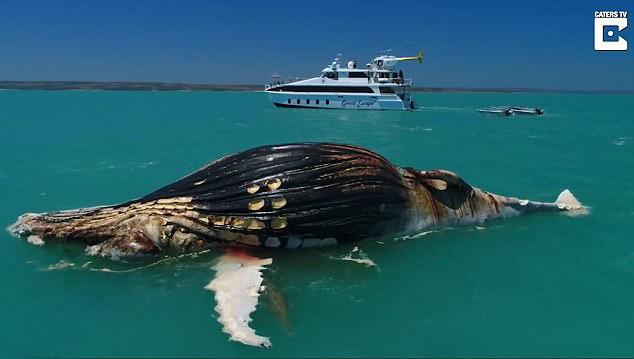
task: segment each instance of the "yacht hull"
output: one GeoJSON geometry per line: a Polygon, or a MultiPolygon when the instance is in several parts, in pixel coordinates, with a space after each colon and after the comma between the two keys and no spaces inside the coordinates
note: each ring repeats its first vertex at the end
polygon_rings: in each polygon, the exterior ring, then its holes
{"type": "Polygon", "coordinates": [[[395,95],[363,94],[347,94],[343,95],[335,93],[295,93],[279,91],[275,92],[266,91],[271,102],[277,107],[294,108],[335,109],[374,110],[407,110],[411,109],[410,101],[403,101],[399,96],[395,95]]]}

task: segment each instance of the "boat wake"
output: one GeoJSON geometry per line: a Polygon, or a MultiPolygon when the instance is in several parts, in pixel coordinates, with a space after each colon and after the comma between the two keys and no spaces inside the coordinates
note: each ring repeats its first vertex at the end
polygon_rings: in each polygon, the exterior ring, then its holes
{"type": "Polygon", "coordinates": [[[425,106],[421,107],[417,107],[411,111],[420,112],[440,112],[444,111],[449,112],[471,112],[472,110],[471,108],[463,107],[454,107],[434,106],[425,106]]]}

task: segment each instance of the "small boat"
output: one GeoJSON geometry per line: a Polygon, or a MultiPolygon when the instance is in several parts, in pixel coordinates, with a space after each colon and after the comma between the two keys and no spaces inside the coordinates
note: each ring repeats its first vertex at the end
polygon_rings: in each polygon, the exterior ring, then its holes
{"type": "Polygon", "coordinates": [[[476,109],[482,114],[492,114],[510,116],[514,114],[515,112],[514,110],[508,107],[487,107],[489,108],[476,109]]]}
{"type": "Polygon", "coordinates": [[[517,107],[516,107],[511,107],[509,108],[515,112],[513,113],[522,114],[538,115],[542,115],[544,114],[544,110],[540,108],[517,107]]]}
{"type": "Polygon", "coordinates": [[[492,106],[487,108],[478,109],[479,112],[483,114],[502,114],[508,116],[515,114],[540,115],[544,115],[544,110],[540,108],[535,108],[512,106],[492,106]]]}

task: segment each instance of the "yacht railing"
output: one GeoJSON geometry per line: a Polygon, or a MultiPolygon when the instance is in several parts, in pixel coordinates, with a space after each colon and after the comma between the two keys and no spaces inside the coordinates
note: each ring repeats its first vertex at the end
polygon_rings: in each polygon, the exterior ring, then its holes
{"type": "MultiPolygon", "coordinates": [[[[368,81],[372,83],[383,84],[397,84],[401,86],[410,87],[414,84],[412,79],[392,78],[369,78],[368,81]]],[[[285,81],[281,80],[268,83],[264,85],[265,91],[273,87],[295,82],[301,79],[291,79],[293,80],[285,81]]]]}
{"type": "Polygon", "coordinates": [[[371,82],[381,84],[396,84],[404,86],[412,86],[413,82],[412,79],[394,78],[371,78],[371,82]]]}
{"type": "Polygon", "coordinates": [[[298,77],[294,79],[290,79],[286,81],[282,80],[273,81],[264,85],[265,89],[266,90],[273,87],[290,83],[296,82],[301,80],[304,78],[300,78],[298,77]]]}
{"type": "Polygon", "coordinates": [[[282,81],[278,81],[274,82],[268,83],[264,85],[265,90],[267,90],[273,87],[284,84],[286,82],[282,81]]]}

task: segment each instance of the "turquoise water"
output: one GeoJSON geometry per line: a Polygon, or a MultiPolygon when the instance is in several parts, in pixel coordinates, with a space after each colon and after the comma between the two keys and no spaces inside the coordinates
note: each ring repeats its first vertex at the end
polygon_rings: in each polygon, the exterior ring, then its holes
{"type": "Polygon", "coordinates": [[[570,188],[581,201],[592,208],[588,216],[572,217],[561,214],[538,214],[476,227],[457,228],[408,238],[386,237],[357,244],[378,266],[374,268],[336,259],[352,252],[353,246],[279,253],[264,278],[283,295],[288,307],[288,326],[278,319],[275,309],[263,297],[252,322],[258,333],[271,337],[273,348],[266,350],[229,342],[215,318],[212,294],[202,288],[212,279],[215,253],[158,262],[138,261],[124,263],[86,257],[80,245],[34,247],[1,231],[0,357],[29,356],[166,356],[579,356],[634,355],[634,244],[632,233],[634,218],[634,125],[631,113],[634,95],[499,93],[419,93],[415,103],[426,107],[413,112],[371,112],[274,109],[262,93],[206,92],[158,92],[0,91],[0,226],[10,225],[19,214],[117,203],[142,195],[191,172],[219,156],[259,145],[299,141],[331,141],[361,145],[381,153],[396,164],[424,169],[443,168],[457,172],[473,185],[502,194],[551,202],[563,188],[570,188]],[[547,109],[543,117],[489,117],[476,114],[475,107],[502,104],[534,104],[547,109]],[[102,267],[121,272],[102,272],[102,267]]]}

